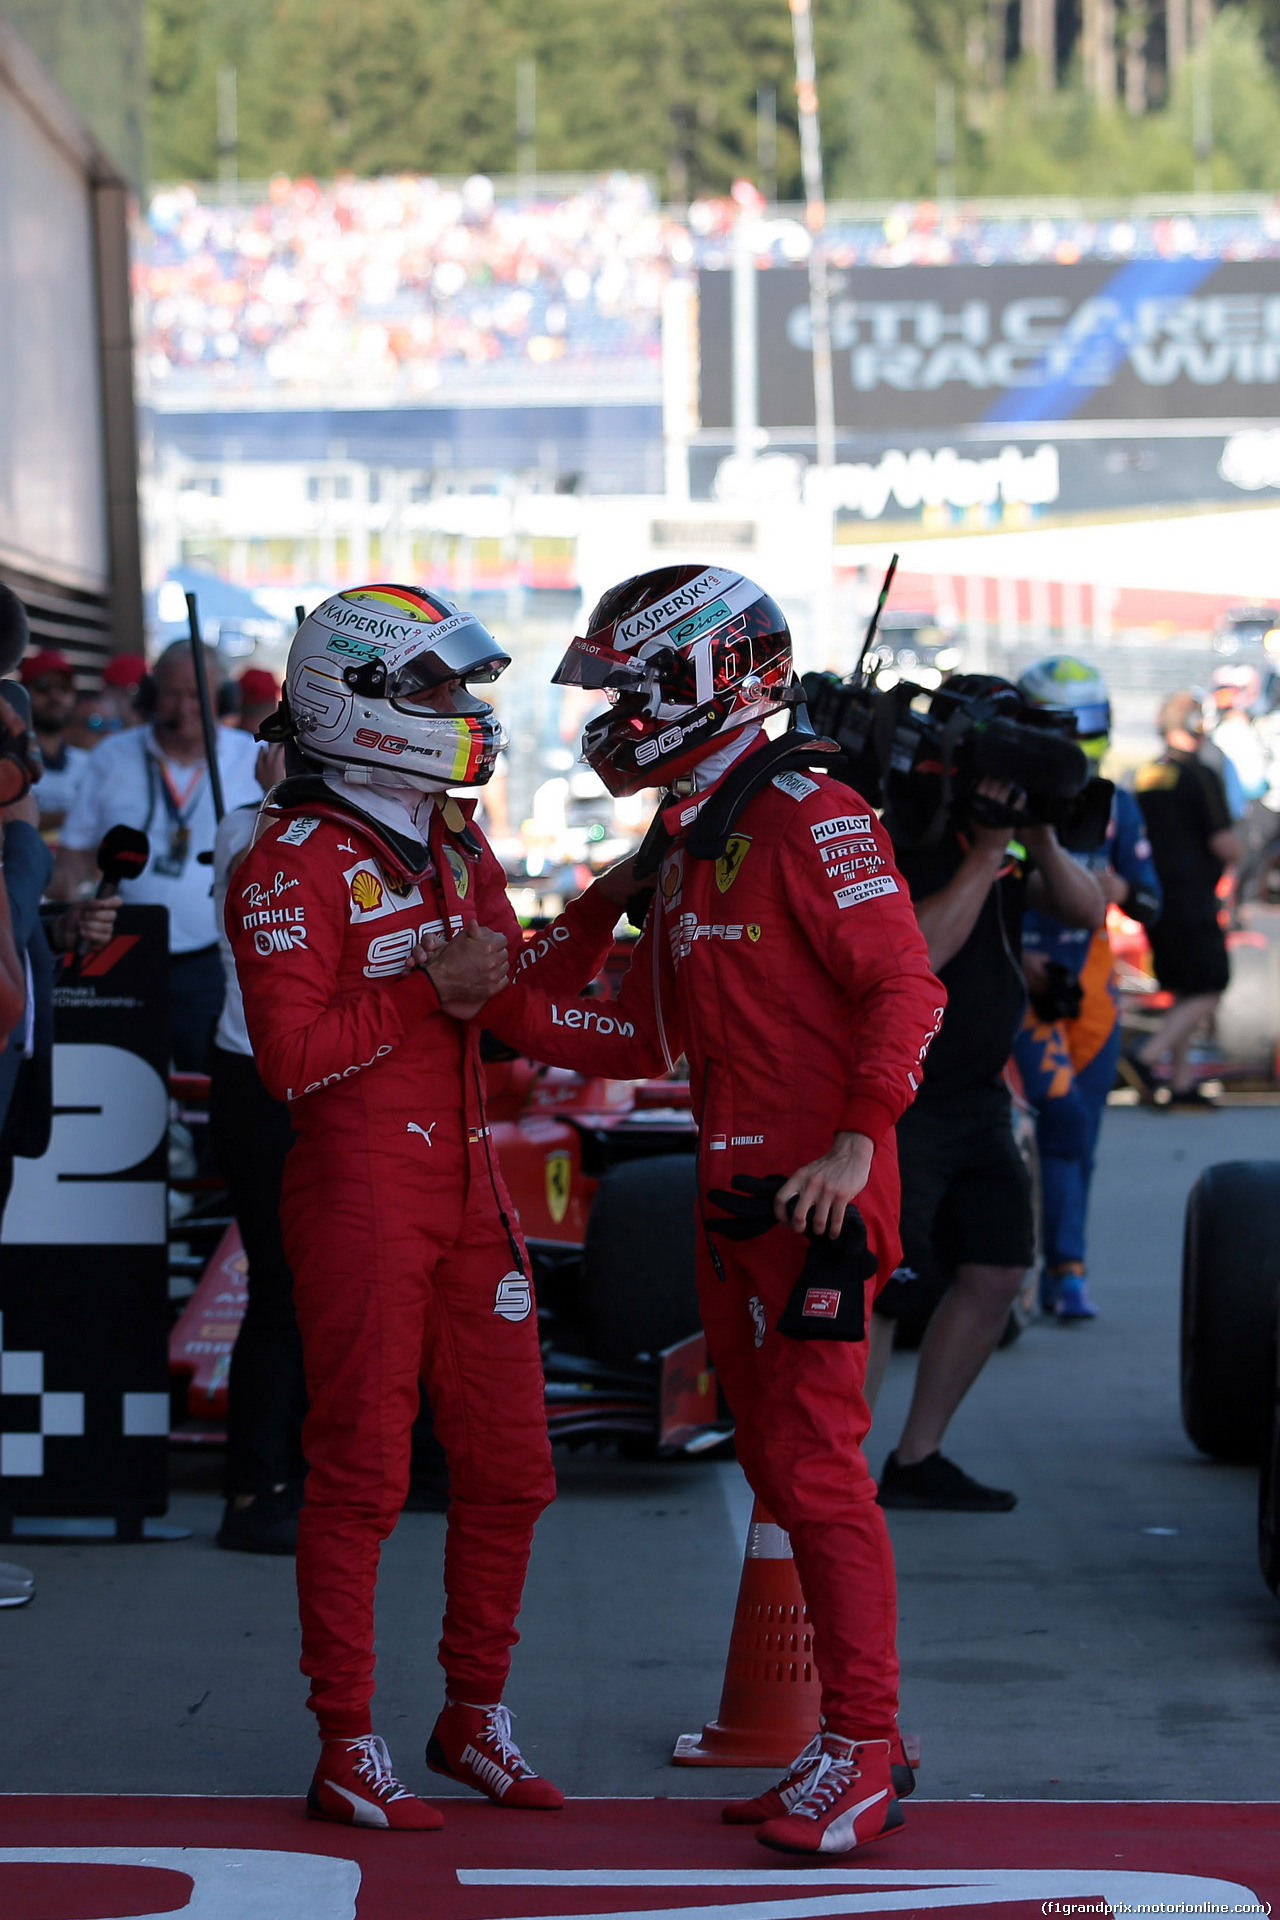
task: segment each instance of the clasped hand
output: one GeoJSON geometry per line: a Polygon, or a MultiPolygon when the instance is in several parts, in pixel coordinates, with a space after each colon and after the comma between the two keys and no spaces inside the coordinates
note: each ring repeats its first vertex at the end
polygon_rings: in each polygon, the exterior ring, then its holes
{"type": "Polygon", "coordinates": [[[417,943],[408,964],[427,973],[439,996],[442,1010],[460,1022],[474,1019],[488,1000],[508,986],[510,968],[507,941],[500,932],[472,923],[453,940],[440,935],[429,935],[417,943]]]}

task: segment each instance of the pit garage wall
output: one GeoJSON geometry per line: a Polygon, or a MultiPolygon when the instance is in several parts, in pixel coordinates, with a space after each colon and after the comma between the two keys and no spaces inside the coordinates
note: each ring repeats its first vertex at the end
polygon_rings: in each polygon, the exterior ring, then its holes
{"type": "Polygon", "coordinates": [[[87,669],[110,651],[141,646],[142,615],[129,312],[125,184],[15,29],[0,20],[0,573],[23,597],[38,641],[59,646],[87,669]]]}

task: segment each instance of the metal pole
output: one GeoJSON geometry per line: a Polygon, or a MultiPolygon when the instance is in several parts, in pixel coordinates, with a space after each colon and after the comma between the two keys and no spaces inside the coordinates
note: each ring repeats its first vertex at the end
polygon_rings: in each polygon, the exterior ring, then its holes
{"type": "Polygon", "coordinates": [[[238,181],[238,139],[237,72],[233,65],[218,68],[216,80],[218,170],[221,196],[226,201],[234,200],[238,181]]]}
{"type": "Polygon", "coordinates": [[[809,300],[812,343],[817,465],[827,470],[835,465],[835,427],[828,282],[823,241],[826,215],[810,0],[789,0],[793,31],[802,169],[806,203],[806,223],[812,240],[809,261],[809,300]]]}
{"type": "Polygon", "coordinates": [[[532,57],[516,61],[517,192],[521,201],[532,198],[535,191],[537,162],[536,143],[536,62],[532,57]]]}
{"type": "Polygon", "coordinates": [[[756,220],[746,207],[739,207],[735,230],[732,269],[732,408],[735,457],[745,464],[754,459],[757,449],[758,403],[758,325],[756,271],[752,229],[756,220]]]}
{"type": "Polygon", "coordinates": [[[775,87],[763,85],[757,88],[757,146],[758,184],[760,192],[767,205],[774,205],[777,197],[777,93],[775,87]]]}
{"type": "Polygon", "coordinates": [[[215,720],[210,703],[204,646],[200,632],[196,594],[188,591],[185,596],[189,623],[189,633],[207,762],[216,820],[220,825],[225,811],[217,751],[215,720]]]}

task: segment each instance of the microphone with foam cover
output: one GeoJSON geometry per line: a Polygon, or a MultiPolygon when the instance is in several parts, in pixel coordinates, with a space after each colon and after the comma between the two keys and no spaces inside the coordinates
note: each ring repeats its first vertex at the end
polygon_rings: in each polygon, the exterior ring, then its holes
{"type": "Polygon", "coordinates": [[[149,840],[146,832],[119,824],[108,830],[97,849],[97,863],[102,875],[95,897],[108,898],[122,881],[139,878],[148,863],[150,852],[149,840]]]}

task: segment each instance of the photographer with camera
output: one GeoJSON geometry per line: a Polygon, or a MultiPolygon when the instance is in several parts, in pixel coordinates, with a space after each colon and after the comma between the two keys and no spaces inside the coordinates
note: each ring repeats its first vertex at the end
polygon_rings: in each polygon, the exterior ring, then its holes
{"type": "Polygon", "coordinates": [[[1038,712],[1006,681],[986,675],[955,675],[930,697],[909,682],[880,693],[859,674],[847,685],[816,675],[805,682],[816,724],[843,746],[860,791],[876,795],[934,967],[947,991],[947,1009],[916,1099],[898,1122],[903,1262],[874,1307],[868,1384],[873,1401],[887,1365],[897,1317],[928,1318],[908,1421],[880,1476],[881,1506],[1003,1512],[1017,1504],[1014,1493],[983,1486],[940,1453],[949,1421],[997,1345],[1034,1250],[1030,1182],[1013,1135],[1011,1097],[1004,1075],[1028,997],[1021,962],[1022,921],[1027,908],[1043,909],[1068,926],[1093,929],[1105,920],[1105,901],[1096,880],[1062,849],[1053,821],[1071,825],[1088,781],[1088,763],[1070,736],[1072,716],[1038,712]]]}

